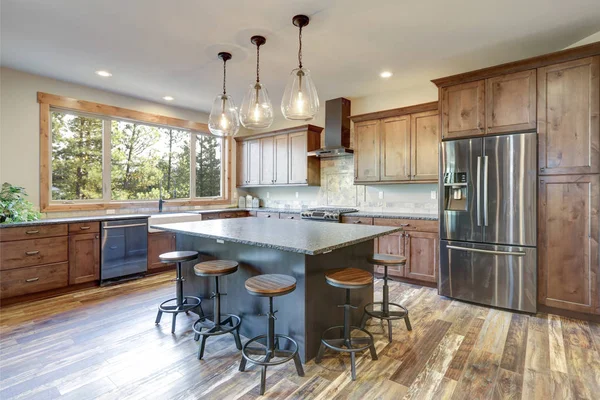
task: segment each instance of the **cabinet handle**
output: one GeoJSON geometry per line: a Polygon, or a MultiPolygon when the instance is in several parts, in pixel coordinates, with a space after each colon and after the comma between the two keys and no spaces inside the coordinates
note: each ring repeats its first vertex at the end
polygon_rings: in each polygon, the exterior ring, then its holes
{"type": "Polygon", "coordinates": [[[226,215],[225,218],[231,218],[231,216],[230,215],[226,215]]]}
{"type": "Polygon", "coordinates": [[[360,224],[363,222],[359,220],[356,221],[354,221],[354,224],[360,224]]]}
{"type": "Polygon", "coordinates": [[[89,230],[90,228],[90,226],[82,226],[81,225],[80,230],[89,230]]]}
{"type": "Polygon", "coordinates": [[[542,167],[543,168],[540,168],[541,173],[542,172],[546,169],[542,167]]]}
{"type": "Polygon", "coordinates": [[[30,278],[25,280],[25,282],[29,283],[38,281],[39,279],[39,277],[34,277],[36,278],[30,278]]]}
{"type": "Polygon", "coordinates": [[[401,227],[407,227],[411,225],[408,223],[404,223],[406,224],[400,224],[401,227]]]}
{"type": "Polygon", "coordinates": [[[26,252],[26,255],[30,256],[39,254],[39,251],[35,250],[37,251],[30,251],[26,252]]]}
{"type": "Polygon", "coordinates": [[[96,234],[95,239],[99,239],[99,236],[97,235],[96,234]]]}
{"type": "Polygon", "coordinates": [[[35,234],[39,233],[39,230],[29,230],[31,231],[26,231],[26,234],[35,234]]]}

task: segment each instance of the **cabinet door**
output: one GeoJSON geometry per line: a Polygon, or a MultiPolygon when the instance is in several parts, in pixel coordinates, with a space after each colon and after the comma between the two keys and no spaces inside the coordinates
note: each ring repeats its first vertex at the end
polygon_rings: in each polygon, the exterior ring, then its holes
{"type": "Polygon", "coordinates": [[[407,232],[405,235],[405,255],[407,259],[405,270],[405,277],[422,281],[437,282],[439,242],[437,233],[423,232],[407,232]]]}
{"type": "Polygon", "coordinates": [[[600,80],[599,73],[600,56],[578,60],[559,64],[538,69],[538,92],[537,99],[538,105],[539,161],[540,175],[600,173],[600,167],[600,104],[600,80]]]}
{"type": "Polygon", "coordinates": [[[236,159],[237,167],[236,171],[237,177],[237,185],[240,186],[246,185],[248,182],[248,141],[238,142],[237,145],[236,159]]]}
{"type": "Polygon", "coordinates": [[[88,282],[100,279],[100,269],[99,265],[100,259],[100,242],[98,233],[91,233],[87,234],[77,234],[69,236],[69,284],[75,284],[88,282]]]}
{"type": "Polygon", "coordinates": [[[439,113],[435,110],[411,115],[411,180],[438,180],[439,130],[439,113]]]}
{"type": "MultiPolygon", "coordinates": [[[[378,253],[385,254],[405,256],[404,233],[395,233],[389,235],[383,236],[378,238],[378,253]]],[[[404,266],[388,266],[388,273],[390,276],[401,277],[405,276],[404,266]]],[[[383,273],[383,267],[377,267],[375,272],[383,273]]]]}
{"type": "MultiPolygon", "coordinates": [[[[157,232],[155,233],[149,233],[148,238],[148,270],[149,270],[171,266],[175,266],[175,264],[170,264],[162,263],[159,258],[160,254],[171,252],[176,250],[176,236],[174,233],[166,232],[157,232]]],[[[218,216],[218,213],[213,215],[218,216]]]]}
{"type": "Polygon", "coordinates": [[[274,142],[273,137],[267,137],[259,140],[260,179],[259,180],[261,185],[269,185],[273,184],[275,179],[274,174],[274,142]]]}
{"type": "Polygon", "coordinates": [[[249,140],[248,143],[248,163],[247,184],[251,185],[255,185],[260,184],[260,145],[259,140],[249,140]]]}
{"type": "Polygon", "coordinates": [[[380,148],[381,154],[380,181],[401,181],[410,180],[411,173],[410,168],[410,115],[384,119],[381,123],[381,144],[380,148]]]}
{"type": "Polygon", "coordinates": [[[578,312],[600,314],[599,294],[598,290],[599,258],[598,254],[600,187],[600,175],[561,176],[541,177],[539,186],[538,273],[539,277],[538,290],[538,302],[549,306],[578,312]]]}
{"type": "Polygon", "coordinates": [[[354,125],[355,138],[354,139],[354,147],[355,181],[379,181],[380,175],[380,134],[379,130],[380,123],[377,119],[376,121],[367,121],[356,123],[354,125]]]}
{"type": "Polygon", "coordinates": [[[290,184],[300,184],[307,183],[307,136],[306,132],[295,133],[289,134],[289,176],[288,180],[290,184]]]}
{"type": "Polygon", "coordinates": [[[484,132],[485,107],[484,103],[485,87],[485,82],[483,80],[442,88],[442,138],[446,139],[482,135],[484,132]]]}
{"type": "Polygon", "coordinates": [[[288,184],[288,150],[288,136],[286,133],[285,135],[274,136],[274,156],[275,158],[274,163],[275,169],[274,178],[275,184],[288,184]]]}
{"type": "Polygon", "coordinates": [[[494,134],[506,132],[513,132],[531,130],[536,128],[536,70],[530,70],[521,72],[494,77],[486,80],[486,89],[485,93],[486,101],[486,134],[494,134]]]}

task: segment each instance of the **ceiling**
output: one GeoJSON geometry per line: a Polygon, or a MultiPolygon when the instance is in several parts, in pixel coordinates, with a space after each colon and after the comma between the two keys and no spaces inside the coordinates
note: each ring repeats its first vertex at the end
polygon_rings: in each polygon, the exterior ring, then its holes
{"type": "Polygon", "coordinates": [[[239,105],[246,88],[255,78],[255,49],[250,43],[250,37],[258,33],[267,37],[267,43],[261,49],[261,81],[268,87],[274,107],[278,108],[288,74],[297,64],[298,31],[291,23],[292,15],[304,13],[312,19],[303,32],[303,65],[311,69],[321,100],[342,96],[353,98],[411,88],[439,77],[558,50],[600,30],[600,7],[597,0],[418,0],[365,1],[361,0],[262,0],[258,1],[230,0],[207,1],[119,0],[86,1],[66,0],[1,0],[1,64],[8,67],[153,101],[167,103],[161,98],[167,94],[176,98],[169,104],[209,112],[214,96],[221,91],[222,66],[216,54],[223,50],[232,52],[233,58],[228,64],[228,91],[239,105]],[[93,72],[102,69],[112,72],[112,78],[101,78],[93,72]],[[392,71],[394,76],[384,81],[378,74],[385,69],[392,71]]]}

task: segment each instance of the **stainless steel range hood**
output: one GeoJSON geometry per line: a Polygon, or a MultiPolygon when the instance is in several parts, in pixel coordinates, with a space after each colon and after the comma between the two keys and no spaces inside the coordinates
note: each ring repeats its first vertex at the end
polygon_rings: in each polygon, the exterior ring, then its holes
{"type": "Polygon", "coordinates": [[[335,157],[353,155],[353,150],[349,148],[350,144],[350,117],[351,104],[350,100],[343,98],[339,98],[326,101],[325,108],[326,116],[324,136],[324,147],[314,151],[308,152],[309,156],[324,157],[335,157]]]}

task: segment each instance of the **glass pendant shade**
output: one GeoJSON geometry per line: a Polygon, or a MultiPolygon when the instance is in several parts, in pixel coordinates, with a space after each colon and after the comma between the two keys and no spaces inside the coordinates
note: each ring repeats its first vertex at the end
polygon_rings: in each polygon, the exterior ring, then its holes
{"type": "Polygon", "coordinates": [[[235,136],[239,130],[239,121],[236,107],[232,98],[226,94],[218,94],[213,103],[208,123],[208,127],[211,133],[217,136],[235,136]]]}
{"type": "Polygon", "coordinates": [[[252,129],[262,129],[270,127],[274,119],[274,114],[272,105],[266,88],[259,81],[250,85],[243,99],[240,110],[240,119],[241,123],[245,128],[252,129]]]}
{"type": "Polygon", "coordinates": [[[316,88],[311,77],[309,69],[303,68],[297,68],[290,73],[281,104],[281,110],[285,118],[289,120],[299,120],[306,121],[311,120],[315,117],[319,110],[319,100],[316,88]]]}

